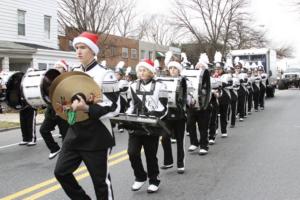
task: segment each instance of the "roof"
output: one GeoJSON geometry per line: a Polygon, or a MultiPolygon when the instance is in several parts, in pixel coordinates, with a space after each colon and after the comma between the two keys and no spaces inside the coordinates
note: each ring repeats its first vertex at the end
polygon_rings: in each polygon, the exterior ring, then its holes
{"type": "Polygon", "coordinates": [[[4,49],[19,50],[35,50],[35,49],[24,45],[13,42],[7,41],[1,41],[0,39],[0,49],[4,49]]]}
{"type": "Polygon", "coordinates": [[[25,43],[16,42],[6,41],[0,40],[0,51],[10,51],[10,50],[14,52],[16,51],[20,51],[25,52],[23,51],[30,52],[36,52],[37,49],[52,50],[58,50],[53,48],[52,48],[35,44],[25,43]]]}

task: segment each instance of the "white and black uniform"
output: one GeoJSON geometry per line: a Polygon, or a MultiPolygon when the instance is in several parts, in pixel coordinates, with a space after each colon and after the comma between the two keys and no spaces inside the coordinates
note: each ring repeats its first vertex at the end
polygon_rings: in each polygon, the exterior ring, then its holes
{"type": "Polygon", "coordinates": [[[113,72],[111,73],[98,64],[94,59],[86,68],[82,66],[75,71],[82,70],[89,75],[100,85],[103,92],[103,101],[99,103],[89,105],[88,116],[89,114],[89,119],[69,126],[68,130],[63,143],[62,149],[56,164],[55,175],[57,179],[68,196],[72,199],[91,199],[80,186],[74,177],[73,173],[80,165],[82,161],[85,163],[93,181],[96,195],[96,198],[106,200],[113,199],[112,187],[107,163],[109,153],[111,152],[111,148],[115,145],[115,141],[109,117],[114,116],[119,113],[120,107],[120,100],[117,83],[116,79],[113,72]],[[105,83],[115,81],[115,87],[112,88],[106,87],[105,83]]]}
{"type": "Polygon", "coordinates": [[[234,74],[234,78],[235,77],[239,78],[240,82],[240,86],[238,92],[238,100],[237,113],[239,113],[239,118],[242,119],[245,117],[245,110],[246,100],[247,90],[245,86],[245,84],[244,75],[248,76],[246,75],[248,74],[242,73],[238,74],[234,74]]]}
{"type": "Polygon", "coordinates": [[[267,81],[268,75],[265,73],[263,73],[259,76],[261,77],[260,88],[259,103],[260,108],[263,109],[264,109],[265,97],[266,91],[267,81]]]}
{"type": "Polygon", "coordinates": [[[126,80],[125,80],[122,79],[118,81],[118,85],[120,92],[120,98],[121,108],[120,113],[124,113],[127,110],[128,106],[128,100],[127,93],[128,95],[129,82],[126,80]]]}
{"type": "Polygon", "coordinates": [[[260,88],[261,77],[257,75],[258,76],[252,76],[253,85],[252,83],[253,89],[253,97],[254,107],[255,111],[258,111],[259,102],[260,88]]]}
{"type": "Polygon", "coordinates": [[[218,77],[222,83],[222,93],[218,100],[219,102],[219,111],[220,117],[221,133],[223,134],[227,134],[228,115],[229,107],[231,103],[231,99],[230,90],[229,90],[233,83],[232,84],[232,80],[231,75],[227,74],[223,74],[219,77],[218,77]]]}
{"type": "MultiPolygon", "coordinates": [[[[185,111],[186,113],[187,95],[186,97],[187,91],[186,78],[182,77],[183,80],[181,81],[182,93],[185,96],[180,96],[176,101],[176,108],[172,107],[173,108],[169,107],[167,116],[165,121],[169,130],[173,133],[175,140],[176,138],[177,150],[177,167],[179,168],[183,168],[184,166],[184,158],[185,154],[184,149],[184,141],[186,118],[185,111]]],[[[164,162],[163,162],[165,166],[174,164],[173,163],[172,148],[171,143],[170,136],[164,135],[162,138],[162,145],[164,152],[164,162]]]]}
{"type": "Polygon", "coordinates": [[[233,77],[233,76],[231,73],[232,81],[233,85],[232,86],[229,90],[230,90],[231,98],[231,106],[230,124],[232,128],[235,126],[236,118],[237,109],[238,95],[238,91],[240,86],[240,82],[238,78],[233,77]]]}
{"type": "Polygon", "coordinates": [[[222,85],[221,81],[217,78],[211,77],[211,81],[212,95],[210,102],[210,113],[209,132],[209,140],[215,140],[216,136],[216,132],[218,120],[217,121],[218,116],[219,108],[218,96],[221,95],[222,91],[221,90],[222,85]]]}
{"type": "MultiPolygon", "coordinates": [[[[149,179],[149,183],[157,186],[160,184],[159,175],[159,169],[157,157],[156,155],[157,153],[159,141],[159,136],[156,134],[154,135],[142,129],[137,129],[135,130],[129,130],[129,136],[128,153],[132,168],[135,176],[135,180],[139,182],[143,182],[147,180],[147,175],[149,179]],[[147,173],[144,169],[141,158],[141,154],[140,153],[143,146],[145,154],[147,165],[147,173]]],[[[154,116],[163,119],[167,115],[168,109],[167,102],[168,104],[168,95],[166,92],[166,85],[160,82],[152,79],[146,81],[138,80],[131,84],[129,88],[131,98],[130,105],[126,113],[129,114],[143,115],[154,116]]]]}
{"type": "MultiPolygon", "coordinates": [[[[210,111],[209,107],[205,108],[197,108],[193,106],[188,104],[187,113],[187,130],[190,134],[190,144],[194,146],[200,146],[200,149],[204,149],[204,150],[208,151],[209,148],[208,143],[208,132],[210,117],[210,111]],[[198,140],[196,127],[196,123],[198,125],[198,129],[200,134],[200,139],[198,140]]],[[[198,70],[202,70],[204,69],[200,69],[198,70]]]]}
{"type": "Polygon", "coordinates": [[[251,113],[253,106],[253,80],[251,76],[248,76],[248,79],[247,88],[249,92],[248,99],[248,113],[251,113]]]}

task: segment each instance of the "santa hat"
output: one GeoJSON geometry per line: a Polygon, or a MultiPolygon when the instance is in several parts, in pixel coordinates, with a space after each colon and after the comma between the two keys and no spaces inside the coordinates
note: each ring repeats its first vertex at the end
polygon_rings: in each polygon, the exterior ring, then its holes
{"type": "Polygon", "coordinates": [[[55,65],[56,66],[62,66],[67,73],[69,66],[66,62],[65,60],[60,60],[56,62],[55,65]]]}
{"type": "Polygon", "coordinates": [[[138,72],[140,67],[144,67],[153,73],[155,73],[155,69],[154,64],[152,60],[147,59],[147,60],[142,61],[138,63],[136,67],[136,71],[138,72]]]}
{"type": "Polygon", "coordinates": [[[182,70],[182,65],[179,63],[175,61],[170,61],[172,62],[169,62],[167,66],[169,70],[170,67],[174,67],[178,69],[180,73],[182,70]]]}
{"type": "Polygon", "coordinates": [[[81,43],[85,44],[86,45],[93,51],[95,55],[97,55],[99,51],[99,46],[98,48],[97,42],[99,38],[100,37],[96,34],[95,34],[88,32],[82,32],[78,37],[74,38],[73,42],[73,46],[75,49],[76,44],[81,43]]]}

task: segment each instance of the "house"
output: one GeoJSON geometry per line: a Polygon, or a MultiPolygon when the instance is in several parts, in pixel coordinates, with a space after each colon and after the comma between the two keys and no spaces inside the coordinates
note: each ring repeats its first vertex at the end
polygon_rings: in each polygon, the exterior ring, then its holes
{"type": "Polygon", "coordinates": [[[74,52],[64,52],[59,50],[58,41],[58,29],[57,16],[58,4],[56,0],[36,0],[32,1],[22,0],[0,0],[0,7],[0,68],[4,71],[26,71],[28,67],[33,67],[37,69],[44,69],[51,68],[57,60],[64,59],[71,65],[78,65],[78,63],[74,52]]]}
{"type": "MultiPolygon", "coordinates": [[[[98,44],[100,51],[98,57],[98,61],[106,60],[107,66],[113,68],[121,61],[125,61],[125,66],[135,67],[139,61],[145,59],[149,59],[153,60],[158,59],[163,63],[164,55],[167,51],[172,51],[175,56],[180,57],[181,49],[176,47],[166,46],[160,45],[153,43],[141,41],[129,38],[122,37],[114,35],[100,34],[100,41],[98,44]]],[[[70,28],[65,31],[67,35],[63,36],[59,36],[59,45],[61,50],[66,51],[74,51],[72,44],[72,40],[79,34],[70,28]]]]}

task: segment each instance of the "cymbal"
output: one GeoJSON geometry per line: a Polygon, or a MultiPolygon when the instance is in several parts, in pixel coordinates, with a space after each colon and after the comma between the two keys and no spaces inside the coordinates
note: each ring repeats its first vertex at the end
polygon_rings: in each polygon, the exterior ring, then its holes
{"type": "MultiPolygon", "coordinates": [[[[72,100],[76,95],[80,94],[84,95],[84,99],[89,99],[92,95],[93,99],[93,103],[97,103],[97,102],[101,101],[102,96],[102,92],[100,86],[94,81],[92,77],[82,72],[75,71],[73,72],[66,72],[58,76],[52,83],[50,87],[49,95],[51,102],[52,106],[56,113],[58,115],[65,120],[67,120],[67,115],[66,110],[71,108],[72,100]]],[[[87,120],[89,118],[87,113],[81,111],[77,111],[76,122],[87,120]]]]}

